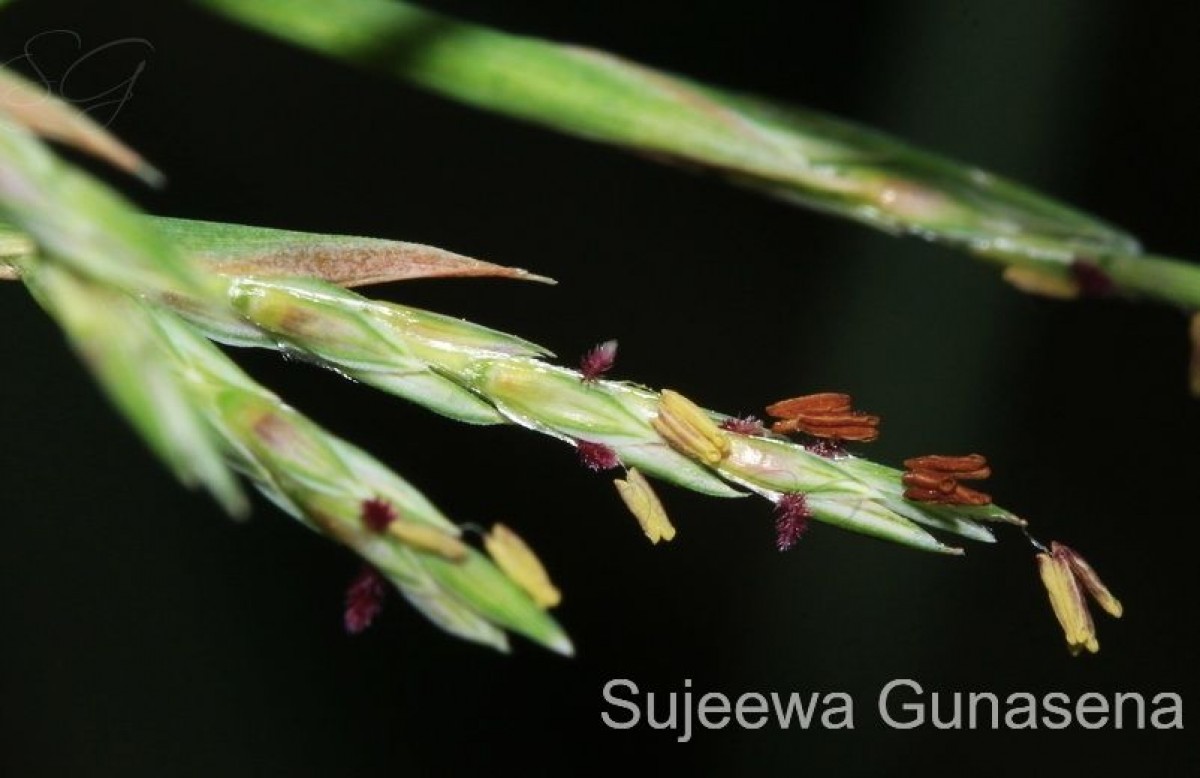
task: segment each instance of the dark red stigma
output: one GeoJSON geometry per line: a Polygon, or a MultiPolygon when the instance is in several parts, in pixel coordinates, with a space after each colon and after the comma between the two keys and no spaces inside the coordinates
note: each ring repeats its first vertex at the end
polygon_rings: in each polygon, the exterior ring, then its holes
{"type": "Polygon", "coordinates": [[[782,552],[791,549],[807,531],[812,515],[804,495],[799,493],[790,493],[782,496],[776,505],[775,516],[778,550],[782,552]]]}
{"type": "Polygon", "coordinates": [[[344,625],[348,634],[357,635],[369,628],[382,610],[387,591],[387,581],[375,568],[367,563],[348,588],[345,596],[344,625]]]}
{"type": "Polygon", "coordinates": [[[1110,276],[1096,264],[1085,259],[1075,259],[1071,265],[1071,273],[1080,290],[1085,296],[1094,297],[1109,297],[1116,291],[1116,285],[1110,276]]]}
{"type": "Polygon", "coordinates": [[[618,349],[618,341],[610,340],[602,343],[585,353],[580,362],[580,373],[584,382],[593,382],[598,380],[611,370],[615,363],[618,349]]]}
{"type": "Polygon", "coordinates": [[[765,429],[762,421],[754,416],[746,416],[744,417],[727,419],[719,425],[721,429],[743,435],[750,436],[764,435],[765,429]]]}
{"type": "Polygon", "coordinates": [[[620,461],[617,452],[609,446],[599,443],[582,440],[575,440],[577,453],[582,464],[589,469],[598,472],[609,470],[619,467],[620,461]]]}
{"type": "Polygon", "coordinates": [[[839,439],[833,438],[820,438],[806,444],[805,448],[808,452],[827,459],[838,459],[847,456],[847,452],[843,442],[839,439]]]}
{"type": "Polygon", "coordinates": [[[391,523],[397,520],[397,513],[392,504],[381,498],[373,498],[362,502],[361,519],[368,529],[376,533],[384,533],[391,523]]]}

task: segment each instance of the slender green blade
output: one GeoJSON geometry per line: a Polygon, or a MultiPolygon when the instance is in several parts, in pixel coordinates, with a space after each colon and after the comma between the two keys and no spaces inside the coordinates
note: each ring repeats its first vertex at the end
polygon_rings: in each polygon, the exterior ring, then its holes
{"type": "Polygon", "coordinates": [[[919,149],[853,123],[702,85],[594,50],[496,31],[390,0],[198,0],[206,6],[263,31],[346,62],[384,72],[465,103],[572,134],[712,170],[781,197],[884,229],[944,241],[985,256],[1016,263],[1035,261],[1068,262],[1079,256],[1138,254],[1139,246],[1132,237],[1090,216],[999,177],[919,149]]]}

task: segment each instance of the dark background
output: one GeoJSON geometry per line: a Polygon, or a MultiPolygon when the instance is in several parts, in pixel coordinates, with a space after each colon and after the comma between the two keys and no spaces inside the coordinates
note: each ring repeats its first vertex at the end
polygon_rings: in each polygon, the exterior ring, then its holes
{"type": "MultiPolygon", "coordinates": [[[[1019,535],[958,560],[930,556],[819,525],[792,554],[774,552],[768,506],[662,491],[681,533],[673,545],[651,548],[604,479],[581,470],[563,446],[516,430],[464,427],[272,354],[239,354],[241,362],[315,419],[380,455],[459,521],[514,523],[539,551],[567,596],[559,615],[580,649],[570,662],[520,642],[510,658],[446,638],[397,601],[371,633],[351,639],[340,631],[340,601],[355,560],[262,504],[248,525],[229,523],[209,500],[179,489],[101,398],[54,330],[17,285],[0,288],[0,514],[0,773],[16,776],[454,775],[477,771],[561,774],[596,768],[690,774],[908,775],[927,770],[968,774],[1195,774],[1195,739],[1186,731],[894,732],[875,713],[876,692],[891,678],[915,678],[931,691],[1177,692],[1195,700],[1195,536],[1200,408],[1185,392],[1185,317],[1164,307],[1116,302],[1056,303],[1022,296],[999,282],[993,270],[939,247],[889,238],[611,150],[476,112],[267,40],[175,3],[22,2],[2,15],[0,55],[16,58],[29,36],[59,27],[80,33],[84,49],[131,36],[154,44],[142,81],[112,127],[170,174],[170,188],[157,193],[108,175],[149,210],[177,215],[421,241],[556,276],[558,288],[500,282],[426,282],[377,290],[378,294],[521,333],[570,359],[600,339],[621,339],[620,376],[680,388],[710,407],[749,412],[786,394],[841,388],[887,420],[872,455],[893,462],[916,451],[987,452],[997,470],[989,488],[1046,536],[1071,542],[1094,562],[1127,605],[1122,622],[1100,619],[1101,654],[1070,659],[1019,535]],[[706,731],[685,745],[658,731],[610,732],[600,723],[601,687],[610,678],[632,678],[643,690],[760,691],[850,692],[857,702],[855,731],[706,731]]],[[[440,2],[437,7],[501,26],[599,46],[665,68],[850,116],[1027,182],[1127,227],[1159,252],[1200,257],[1195,228],[1198,173],[1194,7],[1073,0],[989,2],[741,3],[440,2]]],[[[130,70],[115,57],[90,75],[99,82],[130,70]]]]}

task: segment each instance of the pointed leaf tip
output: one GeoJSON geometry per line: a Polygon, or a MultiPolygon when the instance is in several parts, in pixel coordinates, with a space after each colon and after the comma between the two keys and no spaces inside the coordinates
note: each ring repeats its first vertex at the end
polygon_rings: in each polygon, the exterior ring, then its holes
{"type": "Polygon", "coordinates": [[[159,217],[153,220],[186,254],[207,264],[211,270],[229,276],[308,277],[345,287],[355,287],[426,278],[503,278],[553,284],[555,280],[521,269],[493,264],[427,245],[390,240],[349,236],[319,234],[259,227],[159,217]]]}
{"type": "Polygon", "coordinates": [[[0,67],[0,112],[41,137],[68,145],[89,154],[139,178],[150,186],[162,187],[166,176],[88,116],[71,105],[55,97],[29,80],[6,68],[0,67]]]}

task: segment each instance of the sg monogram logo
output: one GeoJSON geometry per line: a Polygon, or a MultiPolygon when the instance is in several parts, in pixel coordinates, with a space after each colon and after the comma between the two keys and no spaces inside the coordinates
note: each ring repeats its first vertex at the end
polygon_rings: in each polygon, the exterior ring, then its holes
{"type": "Polygon", "coordinates": [[[129,101],[154,49],[149,40],[138,38],[123,38],[88,48],[79,33],[64,29],[44,32],[29,38],[20,54],[5,61],[4,65],[22,72],[45,89],[46,94],[74,105],[102,125],[111,125],[129,101]]]}

